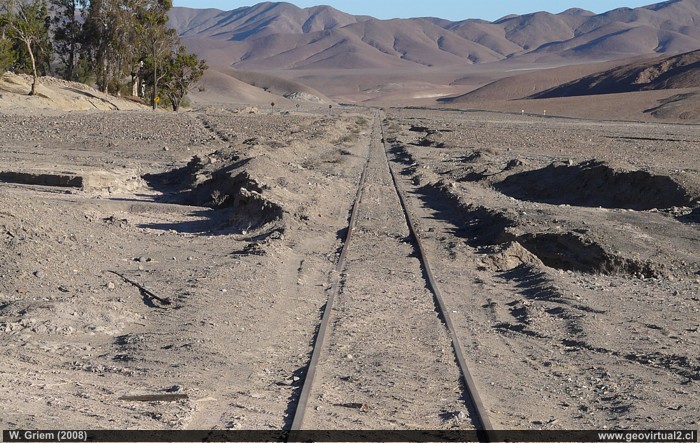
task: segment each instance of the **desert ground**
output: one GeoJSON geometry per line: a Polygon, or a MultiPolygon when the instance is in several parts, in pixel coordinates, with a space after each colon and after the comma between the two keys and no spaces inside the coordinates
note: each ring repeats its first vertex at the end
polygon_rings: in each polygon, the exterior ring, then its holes
{"type": "Polygon", "coordinates": [[[514,112],[446,110],[283,104],[276,107],[202,106],[178,114],[141,109],[73,111],[26,109],[17,101],[3,108],[0,123],[0,339],[3,364],[0,368],[1,428],[218,429],[287,429],[305,376],[316,331],[333,281],[342,282],[305,425],[313,429],[473,429],[448,336],[426,287],[389,174],[394,167],[409,204],[492,423],[499,429],[696,429],[699,423],[700,277],[700,129],[697,125],[659,121],[631,122],[514,112]],[[364,165],[368,165],[355,239],[339,276],[334,272],[364,165]]]}

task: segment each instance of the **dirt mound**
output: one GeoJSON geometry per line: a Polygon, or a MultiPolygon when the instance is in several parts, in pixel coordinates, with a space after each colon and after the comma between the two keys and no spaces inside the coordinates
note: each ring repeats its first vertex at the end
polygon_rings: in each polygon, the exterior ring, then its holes
{"type": "MultiPolygon", "coordinates": [[[[455,189],[443,181],[422,186],[419,190],[425,201],[433,207],[438,218],[448,220],[457,227],[455,234],[483,255],[483,266],[501,272],[506,272],[522,266],[544,265],[554,269],[580,272],[589,274],[622,275],[638,278],[657,278],[666,275],[669,266],[661,260],[651,261],[647,258],[621,251],[618,242],[625,239],[612,239],[614,232],[600,233],[578,227],[575,222],[559,219],[553,224],[538,215],[506,208],[495,209],[475,204],[466,204],[455,189]]],[[[633,240],[625,236],[628,242],[633,240]]]]}
{"type": "Polygon", "coordinates": [[[679,184],[669,177],[654,175],[644,171],[625,171],[617,170],[602,162],[590,161],[574,165],[563,163],[553,163],[542,169],[523,172],[510,176],[494,186],[501,192],[516,199],[553,204],[566,204],[574,206],[580,206],[648,210],[655,208],[667,208],[675,206],[692,206],[693,200],[696,196],[692,196],[679,184]]]}
{"type": "Polygon", "coordinates": [[[245,231],[261,228],[270,223],[282,220],[283,212],[282,206],[263,197],[263,186],[242,169],[248,163],[248,159],[241,160],[238,156],[218,151],[208,156],[196,156],[184,167],[159,174],[150,174],[143,177],[150,186],[162,192],[161,201],[196,206],[200,206],[229,211],[227,218],[230,223],[228,227],[240,231],[245,231]]]}
{"type": "Polygon", "coordinates": [[[508,230],[516,225],[514,218],[504,213],[481,206],[475,205],[465,205],[457,201],[457,197],[451,192],[449,185],[443,182],[429,184],[419,189],[425,200],[438,205],[444,216],[449,217],[460,228],[456,235],[465,239],[470,246],[479,247],[500,244],[514,240],[514,236],[508,230]]]}
{"type": "Polygon", "coordinates": [[[499,272],[506,272],[517,268],[523,266],[542,264],[541,260],[535,255],[525,248],[518,241],[514,241],[498,245],[495,245],[488,250],[488,258],[484,261],[499,272]]]}
{"type": "Polygon", "coordinates": [[[251,191],[243,187],[235,194],[233,200],[232,211],[229,219],[235,228],[239,230],[245,231],[262,227],[270,223],[282,220],[283,214],[282,206],[263,197],[261,193],[255,191],[251,191]]]}

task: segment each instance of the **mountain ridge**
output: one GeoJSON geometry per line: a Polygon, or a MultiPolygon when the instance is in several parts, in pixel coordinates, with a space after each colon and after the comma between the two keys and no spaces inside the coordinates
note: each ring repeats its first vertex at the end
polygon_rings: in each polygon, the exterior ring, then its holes
{"type": "Polygon", "coordinates": [[[265,2],[232,10],[173,8],[170,13],[170,24],[186,43],[195,42],[207,59],[206,41],[217,41],[217,56],[208,62],[243,69],[391,68],[419,68],[486,63],[515,59],[529,62],[594,60],[599,61],[653,54],[670,54],[687,52],[700,47],[700,0],[671,0],[638,8],[618,8],[598,15],[576,7],[560,13],[538,12],[521,15],[510,15],[493,22],[475,19],[451,21],[434,17],[382,20],[367,16],[355,16],[328,6],[301,8],[289,3],[265,2]]]}

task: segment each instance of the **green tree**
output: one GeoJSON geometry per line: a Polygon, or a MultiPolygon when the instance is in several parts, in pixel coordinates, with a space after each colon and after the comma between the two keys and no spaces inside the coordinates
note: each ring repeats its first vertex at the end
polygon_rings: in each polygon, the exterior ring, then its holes
{"type": "Polygon", "coordinates": [[[173,111],[177,112],[183,99],[188,92],[201,78],[208,67],[204,60],[199,60],[196,54],[188,53],[186,46],[180,45],[176,53],[174,51],[163,68],[164,74],[162,85],[163,91],[170,101],[173,111]]]}
{"type": "Polygon", "coordinates": [[[110,92],[110,86],[115,78],[119,79],[121,74],[118,70],[118,54],[126,50],[123,45],[124,23],[122,23],[125,12],[122,7],[126,4],[121,0],[91,0],[86,8],[82,36],[82,56],[89,61],[90,70],[94,73],[97,87],[105,93],[110,92]]]}
{"type": "Polygon", "coordinates": [[[30,95],[36,95],[38,81],[37,58],[45,64],[50,57],[50,43],[48,35],[49,18],[47,4],[42,0],[33,0],[29,2],[23,2],[7,4],[4,13],[0,18],[0,28],[4,29],[5,35],[9,38],[21,44],[22,51],[18,51],[18,60],[26,65],[26,58],[29,58],[33,80],[30,95]]]}
{"type": "Polygon", "coordinates": [[[6,71],[13,66],[16,60],[16,55],[13,46],[13,42],[8,38],[0,33],[0,74],[6,71]]]}
{"type": "Polygon", "coordinates": [[[152,92],[151,101],[158,95],[158,85],[164,76],[162,67],[178,41],[177,34],[166,26],[168,20],[167,13],[172,7],[172,0],[89,0],[85,9],[85,19],[83,27],[82,52],[81,59],[86,61],[94,75],[98,88],[106,93],[124,90],[125,79],[131,76],[131,91],[135,90],[138,82],[145,80],[152,92]],[[151,70],[141,69],[142,64],[151,70]]]}
{"type": "MultiPolygon", "coordinates": [[[[67,79],[86,82],[91,78],[104,93],[139,93],[137,86],[146,85],[149,91],[146,95],[156,110],[159,91],[164,94],[163,98],[177,110],[188,91],[203,75],[207,65],[193,54],[188,54],[184,46],[180,46],[179,39],[175,31],[167,27],[168,18],[167,13],[172,7],[172,0],[50,0],[54,17],[51,21],[55,44],[61,65],[61,75],[67,79]],[[131,85],[126,84],[130,76],[131,85]]],[[[19,1],[41,3],[48,0],[0,0],[4,3],[19,1]]]]}
{"type": "Polygon", "coordinates": [[[4,18],[12,8],[9,2],[2,2],[0,9],[0,73],[5,72],[13,66],[16,60],[16,55],[14,51],[14,44],[7,34],[4,18]]]}
{"type": "Polygon", "coordinates": [[[168,19],[167,13],[172,7],[172,0],[144,0],[139,21],[140,35],[145,52],[148,56],[149,74],[149,82],[152,89],[151,101],[154,111],[158,106],[157,100],[160,82],[167,74],[163,68],[173,51],[172,48],[176,46],[179,40],[176,32],[166,26],[168,19]]]}
{"type": "Polygon", "coordinates": [[[73,81],[78,79],[78,68],[81,38],[83,29],[82,11],[86,8],[88,0],[50,0],[53,17],[51,21],[53,33],[53,39],[55,50],[60,60],[62,66],[60,73],[64,79],[73,81]]]}

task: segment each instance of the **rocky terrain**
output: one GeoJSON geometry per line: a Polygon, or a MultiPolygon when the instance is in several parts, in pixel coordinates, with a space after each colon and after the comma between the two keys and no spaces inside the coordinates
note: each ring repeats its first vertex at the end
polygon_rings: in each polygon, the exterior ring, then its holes
{"type": "Polygon", "coordinates": [[[297,371],[304,366],[324,293],[324,285],[338,246],[337,231],[343,229],[366,148],[367,117],[360,115],[261,115],[254,109],[205,110],[196,114],[120,113],[96,112],[40,116],[3,116],[2,125],[2,250],[0,298],[3,349],[8,363],[1,370],[0,388],[13,405],[1,415],[2,428],[33,427],[184,428],[282,428],[297,371]],[[121,397],[171,393],[188,394],[188,401],[171,403],[126,402],[121,397]],[[109,173],[113,179],[97,187],[82,187],[76,180],[60,183],[42,178],[68,175],[86,179],[97,173],[109,173]],[[165,303],[140,290],[129,281],[146,287],[165,303]]]}
{"type": "Polygon", "coordinates": [[[86,86],[42,77],[38,96],[28,97],[30,77],[5,73],[0,79],[0,386],[2,429],[290,429],[328,297],[339,287],[305,420],[306,428],[474,430],[476,422],[436,298],[444,301],[490,421],[498,429],[697,429],[700,383],[700,139],[697,72],[698,3],[694,0],[674,0],[634,9],[623,8],[597,15],[581,9],[505,17],[495,22],[428,18],[384,21],[321,7],[301,9],[286,3],[265,3],[232,11],[173,9],[170,22],[187,44],[213,67],[189,95],[193,106],[180,114],[148,110],[140,100],[107,96],[86,86]],[[443,297],[430,292],[414,238],[420,238],[443,297]],[[416,224],[415,235],[407,228],[404,206],[416,224]],[[348,232],[355,238],[338,265],[348,232]],[[348,227],[351,211],[358,213],[355,226],[348,227]],[[407,195],[403,205],[395,184],[407,195]]]}
{"type": "Polygon", "coordinates": [[[457,400],[458,387],[437,317],[418,282],[421,277],[402,230],[390,225],[399,215],[386,190],[386,172],[380,173],[381,131],[414,215],[494,425],[502,429],[693,428],[698,426],[700,247],[700,159],[696,148],[700,133],[695,125],[608,122],[500,113],[390,109],[383,114],[358,107],[300,108],[205,107],[183,114],[125,111],[3,113],[0,123],[0,339],[4,364],[0,370],[0,394],[7,404],[0,416],[1,428],[287,429],[305,372],[362,169],[372,146],[373,158],[358,234],[364,246],[354,251],[344,277],[346,292],[332,329],[349,342],[332,341],[321,384],[329,394],[315,397],[313,421],[337,428],[415,429],[420,428],[468,429],[471,425],[457,400]]]}

